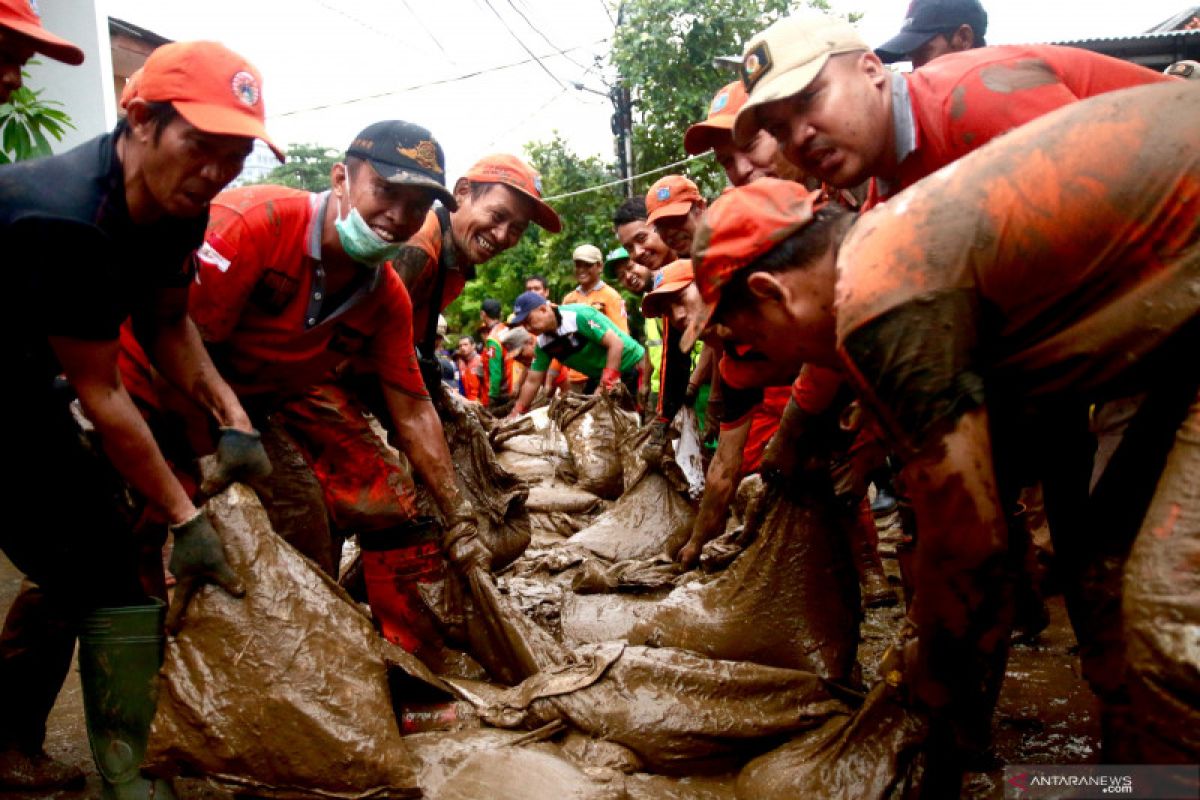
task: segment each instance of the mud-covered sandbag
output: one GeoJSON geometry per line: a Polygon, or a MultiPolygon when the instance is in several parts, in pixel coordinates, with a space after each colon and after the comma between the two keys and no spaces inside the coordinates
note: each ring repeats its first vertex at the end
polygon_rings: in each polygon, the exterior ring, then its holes
{"type": "Polygon", "coordinates": [[[634,487],[625,493],[590,525],[568,540],[571,544],[581,546],[610,561],[627,561],[648,559],[664,553],[672,537],[680,528],[691,525],[695,516],[695,511],[663,475],[649,470],[634,487]]]}
{"type": "Polygon", "coordinates": [[[181,631],[168,640],[146,760],[147,767],[163,774],[197,774],[264,798],[371,798],[419,796],[413,763],[398,731],[388,686],[383,643],[370,622],[343,591],[319,569],[273,533],[262,505],[251,490],[237,483],[209,501],[208,510],[233,570],[246,588],[245,598],[236,599],[213,587],[204,588],[191,600],[181,631]]]}
{"type": "MultiPolygon", "coordinates": [[[[498,462],[485,429],[472,409],[473,404],[443,386],[438,408],[457,476],[460,488],[482,514],[479,537],[493,554],[491,566],[495,570],[501,569],[520,556],[529,544],[531,537],[528,515],[523,506],[529,490],[521,478],[505,470],[498,462]]],[[[427,492],[422,492],[422,500],[428,514],[433,511],[427,492]]]]}
{"type": "Polygon", "coordinates": [[[629,591],[642,591],[672,586],[683,570],[679,563],[663,556],[646,560],[611,563],[592,558],[583,562],[580,571],[572,578],[571,589],[577,593],[606,593],[620,590],[629,591]]]}
{"type": "Polygon", "coordinates": [[[553,512],[562,512],[585,515],[594,513],[606,503],[596,495],[557,481],[551,481],[530,488],[525,507],[530,511],[553,512]]]}
{"type": "Polygon", "coordinates": [[[497,462],[505,470],[515,475],[523,481],[529,484],[536,484],[553,480],[556,471],[555,466],[556,462],[548,457],[540,455],[531,455],[515,451],[501,450],[497,455],[497,462]]]}
{"type": "Polygon", "coordinates": [[[782,736],[822,725],[831,715],[846,713],[847,708],[825,681],[811,673],[738,662],[718,661],[678,650],[627,646],[612,642],[568,650],[519,612],[497,589],[490,576],[475,568],[467,580],[476,618],[469,620],[472,651],[494,675],[502,672],[523,678],[519,684],[505,688],[446,678],[460,698],[473,703],[485,721],[502,727],[535,727],[559,720],[586,734],[626,746],[654,770],[670,772],[717,771],[778,744],[782,736]]]}
{"type": "Polygon", "coordinates": [[[1141,729],[1139,758],[1150,763],[1193,763],[1200,759],[1200,627],[1200,399],[1196,399],[1180,427],[1125,567],[1122,606],[1127,646],[1131,695],[1141,729]]]}
{"type": "MultiPolygon", "coordinates": [[[[755,501],[762,504],[748,515],[755,541],[722,573],[707,583],[693,582],[675,589],[663,600],[649,601],[627,596],[570,596],[563,605],[562,622],[563,635],[574,641],[624,640],[630,643],[682,648],[714,658],[810,671],[833,680],[847,680],[854,665],[858,641],[859,602],[857,577],[849,557],[848,546],[827,505],[812,497],[799,503],[770,488],[755,501]]],[[[584,531],[569,540],[574,543],[589,531],[584,531]]]]}
{"type": "Polygon", "coordinates": [[[607,499],[616,499],[622,492],[622,463],[618,443],[620,433],[632,425],[636,427],[636,416],[620,408],[618,400],[608,393],[599,393],[586,397],[575,394],[559,394],[550,407],[549,416],[565,438],[570,456],[569,469],[563,474],[579,488],[607,499]]]}
{"type": "Polygon", "coordinates": [[[589,517],[576,513],[530,511],[529,515],[531,530],[531,548],[544,548],[553,546],[564,542],[587,524],[589,517]]]}
{"type": "Polygon", "coordinates": [[[924,723],[898,701],[896,691],[881,681],[870,693],[861,707],[848,714],[834,716],[818,729],[804,733],[777,749],[752,761],[744,767],[737,780],[737,797],[741,800],[792,800],[796,798],[821,798],[831,800],[870,800],[916,796],[917,755],[925,730],[924,723]]]}

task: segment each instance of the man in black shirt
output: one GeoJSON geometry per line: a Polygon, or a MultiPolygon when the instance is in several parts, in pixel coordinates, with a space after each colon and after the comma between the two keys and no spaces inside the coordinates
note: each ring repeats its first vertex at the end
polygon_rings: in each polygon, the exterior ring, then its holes
{"type": "MultiPolygon", "coordinates": [[[[0,548],[38,587],[24,592],[13,605],[0,644],[0,786],[49,787],[79,779],[78,771],[50,759],[42,750],[46,718],[69,666],[75,635],[86,614],[101,607],[144,605],[130,528],[111,499],[120,477],[170,522],[175,541],[171,569],[179,582],[169,624],[177,624],[190,595],[204,582],[214,581],[235,595],[242,593],[210,523],[172,472],[121,381],[117,367],[119,328],[126,319],[163,376],[203,406],[222,428],[217,467],[228,480],[264,475],[271,467],[249,419],[230,387],[216,372],[186,311],[195,249],[202,243],[211,199],[239,173],[256,137],[266,140],[260,74],[240,56],[213,42],[165,44],[149,57],[117,129],[60,156],[0,168],[0,244],[13,300],[4,320],[15,424],[10,426],[17,466],[3,484],[7,508],[29,510],[42,529],[0,526],[0,548]],[[84,448],[68,405],[73,394],[94,426],[109,464],[84,448]]],[[[84,695],[104,690],[84,680],[84,695]]]]}

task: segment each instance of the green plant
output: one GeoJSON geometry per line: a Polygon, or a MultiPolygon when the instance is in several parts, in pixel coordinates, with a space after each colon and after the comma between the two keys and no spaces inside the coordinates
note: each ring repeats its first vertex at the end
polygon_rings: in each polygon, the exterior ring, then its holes
{"type": "MultiPolygon", "coordinates": [[[[75,128],[70,118],[61,108],[63,104],[57,101],[41,99],[43,90],[35,91],[23,86],[11,93],[8,103],[0,104],[0,163],[11,163],[32,158],[48,156],[52,154],[49,135],[57,141],[62,140],[66,128],[75,128]]],[[[28,80],[28,74],[23,72],[23,78],[28,80]]]]}

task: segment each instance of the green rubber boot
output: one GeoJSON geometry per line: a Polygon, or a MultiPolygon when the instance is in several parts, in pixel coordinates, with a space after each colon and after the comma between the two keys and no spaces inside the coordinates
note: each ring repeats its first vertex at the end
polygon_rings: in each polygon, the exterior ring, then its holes
{"type": "Polygon", "coordinates": [[[96,766],[103,780],[103,797],[107,800],[176,800],[167,781],[142,776],[139,768],[145,753],[150,727],[156,708],[156,677],[163,658],[163,624],[166,607],[160,600],[153,605],[97,609],[85,621],[80,637],[79,660],[82,692],[89,741],[96,766]]]}

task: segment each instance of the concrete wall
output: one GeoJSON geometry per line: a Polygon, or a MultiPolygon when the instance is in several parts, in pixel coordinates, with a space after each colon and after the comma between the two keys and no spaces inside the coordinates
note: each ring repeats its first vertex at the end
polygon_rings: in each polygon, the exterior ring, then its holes
{"type": "Polygon", "coordinates": [[[75,68],[41,56],[34,56],[43,63],[26,67],[30,75],[28,83],[31,88],[44,90],[42,98],[61,102],[77,128],[67,131],[62,142],[52,142],[54,152],[60,153],[112,128],[116,123],[116,103],[112,76],[111,51],[105,0],[38,0],[44,27],[81,47],[85,55],[83,64],[75,68]]]}

